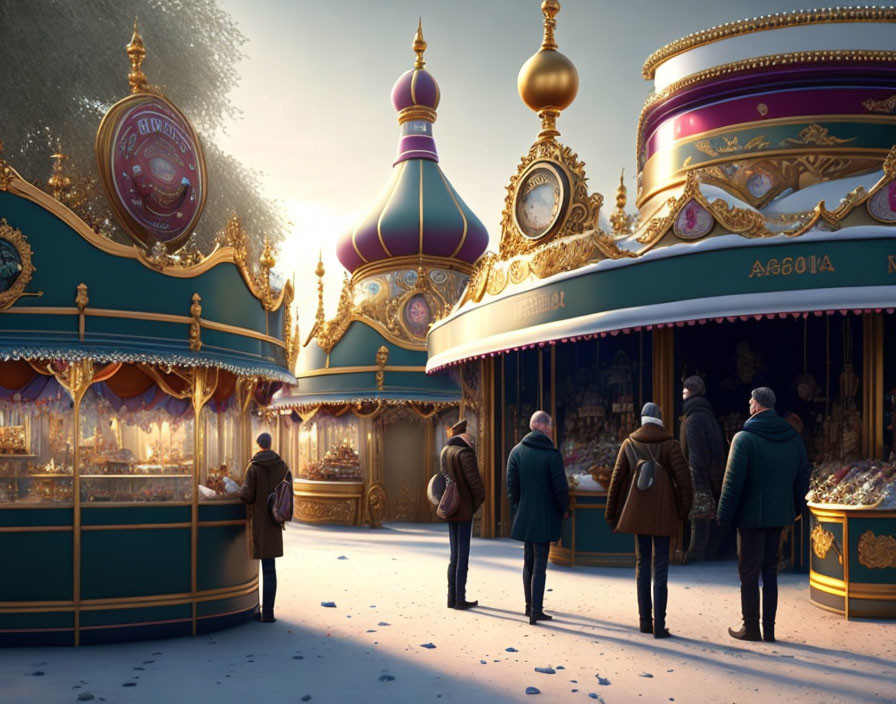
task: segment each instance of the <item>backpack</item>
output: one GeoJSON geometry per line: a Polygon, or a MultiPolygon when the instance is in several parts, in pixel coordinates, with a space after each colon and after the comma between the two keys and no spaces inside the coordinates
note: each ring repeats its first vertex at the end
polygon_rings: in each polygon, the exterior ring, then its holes
{"type": "Polygon", "coordinates": [[[633,478],[633,484],[639,491],[647,491],[653,486],[657,472],[663,471],[663,466],[659,463],[651,449],[651,445],[643,445],[631,439],[626,448],[629,463],[632,468],[633,478]],[[646,448],[648,457],[644,458],[638,450],[646,448]]]}
{"type": "Polygon", "coordinates": [[[274,523],[283,527],[285,523],[292,519],[293,515],[293,504],[292,479],[291,474],[288,469],[283,479],[277,484],[272,492],[268,495],[267,502],[270,517],[274,523]]]}

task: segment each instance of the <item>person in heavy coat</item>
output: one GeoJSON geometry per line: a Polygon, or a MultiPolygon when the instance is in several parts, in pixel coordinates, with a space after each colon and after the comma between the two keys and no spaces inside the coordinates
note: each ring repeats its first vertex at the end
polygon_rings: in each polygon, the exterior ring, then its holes
{"type": "Polygon", "coordinates": [[[239,495],[242,501],[247,504],[251,542],[250,558],[261,560],[263,584],[261,613],[258,618],[263,622],[274,622],[274,606],[277,584],[275,559],[283,555],[283,526],[274,521],[268,505],[268,497],[285,477],[292,485],[292,476],[287,466],[277,453],[271,450],[271,436],[267,433],[261,433],[256,440],[258,451],[251,459],[239,495]]]}
{"type": "Polygon", "coordinates": [[[774,411],[776,399],[772,390],[766,386],[752,390],[749,402],[750,418],[732,440],[717,513],[719,524],[736,526],[740,545],[739,568],[743,625],[739,630],[727,629],[732,637],[741,640],[774,642],[777,599],[777,572],[780,536],[783,527],[791,524],[805,506],[805,496],[808,490],[810,469],[804,444],[797,431],[774,411]],[[762,576],[762,633],[759,629],[760,612],[759,579],[760,571],[762,576]]]}
{"type": "Polygon", "coordinates": [[[525,612],[532,626],[541,620],[549,620],[553,618],[542,610],[546,576],[546,569],[550,543],[557,540],[561,533],[561,519],[569,516],[569,490],[561,456],[551,440],[552,419],[546,412],[538,410],[530,418],[531,431],[510,452],[507,464],[507,492],[513,516],[511,538],[524,542],[523,582],[526,606],[525,612]]]}
{"type": "Polygon", "coordinates": [[[682,390],[683,408],[679,437],[679,441],[683,454],[689,465],[694,491],[694,502],[690,523],[690,539],[686,558],[688,562],[716,558],[719,546],[720,530],[715,520],[715,510],[720,493],[726,458],[724,436],[710,402],[705,396],[705,384],[700,376],[691,376],[684,381],[682,390]]]}
{"type": "Polygon", "coordinates": [[[665,638],[671,635],[666,625],[666,612],[668,596],[667,582],[671,536],[677,534],[679,521],[686,519],[691,508],[693,489],[690,470],[678,443],[664,427],[661,410],[655,403],[647,402],[641,410],[642,425],[624,441],[617,457],[608,490],[605,518],[614,531],[636,534],[636,581],[640,631],[653,634],[655,638],[665,638]],[[643,492],[633,485],[634,468],[630,456],[638,460],[653,457],[662,469],[655,468],[655,472],[664,472],[665,476],[655,476],[654,486],[643,492]],[[653,575],[653,598],[651,602],[651,564],[653,575]],[[625,522],[620,521],[625,507],[625,522]]]}
{"type": "Polygon", "coordinates": [[[485,499],[484,487],[479,470],[472,435],[466,431],[466,420],[462,420],[451,427],[451,436],[440,455],[440,471],[457,484],[459,503],[457,511],[447,518],[449,532],[450,556],[448,571],[448,590],[447,607],[459,610],[469,609],[478,605],[478,600],[469,601],[465,599],[473,516],[485,499]]]}

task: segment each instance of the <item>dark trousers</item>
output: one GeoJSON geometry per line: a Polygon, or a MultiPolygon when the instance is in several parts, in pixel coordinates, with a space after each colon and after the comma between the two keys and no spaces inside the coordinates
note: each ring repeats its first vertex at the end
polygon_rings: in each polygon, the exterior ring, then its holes
{"type": "Polygon", "coordinates": [[[670,545],[670,537],[636,534],[636,580],[639,617],[642,622],[649,622],[653,616],[655,620],[655,632],[663,628],[665,624],[668,590],[667,585],[670,545]],[[653,598],[651,602],[651,572],[653,579],[653,598]]]}
{"type": "Polygon", "coordinates": [[[277,585],[277,581],[274,558],[261,559],[261,566],[263,582],[262,597],[262,618],[272,618],[277,585]]]}
{"type": "Polygon", "coordinates": [[[546,569],[550,542],[524,542],[524,556],[523,579],[526,604],[531,610],[532,614],[543,611],[543,600],[546,578],[546,569]]]}
{"type": "Polygon", "coordinates": [[[466,587],[471,539],[472,520],[468,521],[449,521],[448,525],[450,548],[450,557],[447,575],[448,585],[448,605],[452,606],[457,602],[466,601],[466,587]]]}
{"type": "Polygon", "coordinates": [[[777,584],[777,569],[779,557],[779,544],[782,527],[772,528],[737,528],[740,546],[739,565],[739,572],[741,583],[741,597],[744,626],[749,630],[758,629],[760,614],[759,579],[760,571],[762,576],[762,626],[774,626],[778,595],[777,584]]]}

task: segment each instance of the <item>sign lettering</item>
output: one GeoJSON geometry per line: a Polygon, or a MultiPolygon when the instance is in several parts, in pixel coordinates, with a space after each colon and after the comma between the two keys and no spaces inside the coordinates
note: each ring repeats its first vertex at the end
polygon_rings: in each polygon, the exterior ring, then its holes
{"type": "MultiPolygon", "coordinates": [[[[835,272],[836,270],[829,256],[825,254],[820,256],[815,255],[794,257],[785,257],[781,259],[771,258],[764,263],[758,259],[754,261],[748,278],[757,278],[767,276],[789,276],[795,274],[815,274],[827,272],[835,272]]],[[[896,270],[896,256],[890,256],[890,272],[896,270]]]]}
{"type": "Polygon", "coordinates": [[[565,308],[565,291],[560,291],[551,293],[547,292],[543,293],[534,293],[526,296],[515,304],[513,312],[513,320],[518,321],[539,314],[565,308]]]}

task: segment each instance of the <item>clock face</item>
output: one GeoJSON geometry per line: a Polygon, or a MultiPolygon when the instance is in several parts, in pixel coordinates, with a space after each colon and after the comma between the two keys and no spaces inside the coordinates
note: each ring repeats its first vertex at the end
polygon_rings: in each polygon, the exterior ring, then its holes
{"type": "Polygon", "coordinates": [[[516,221],[523,235],[531,239],[538,239],[546,235],[556,223],[561,213],[564,200],[564,184],[557,169],[552,164],[540,163],[531,168],[522,178],[516,197],[515,210],[516,221]]]}

